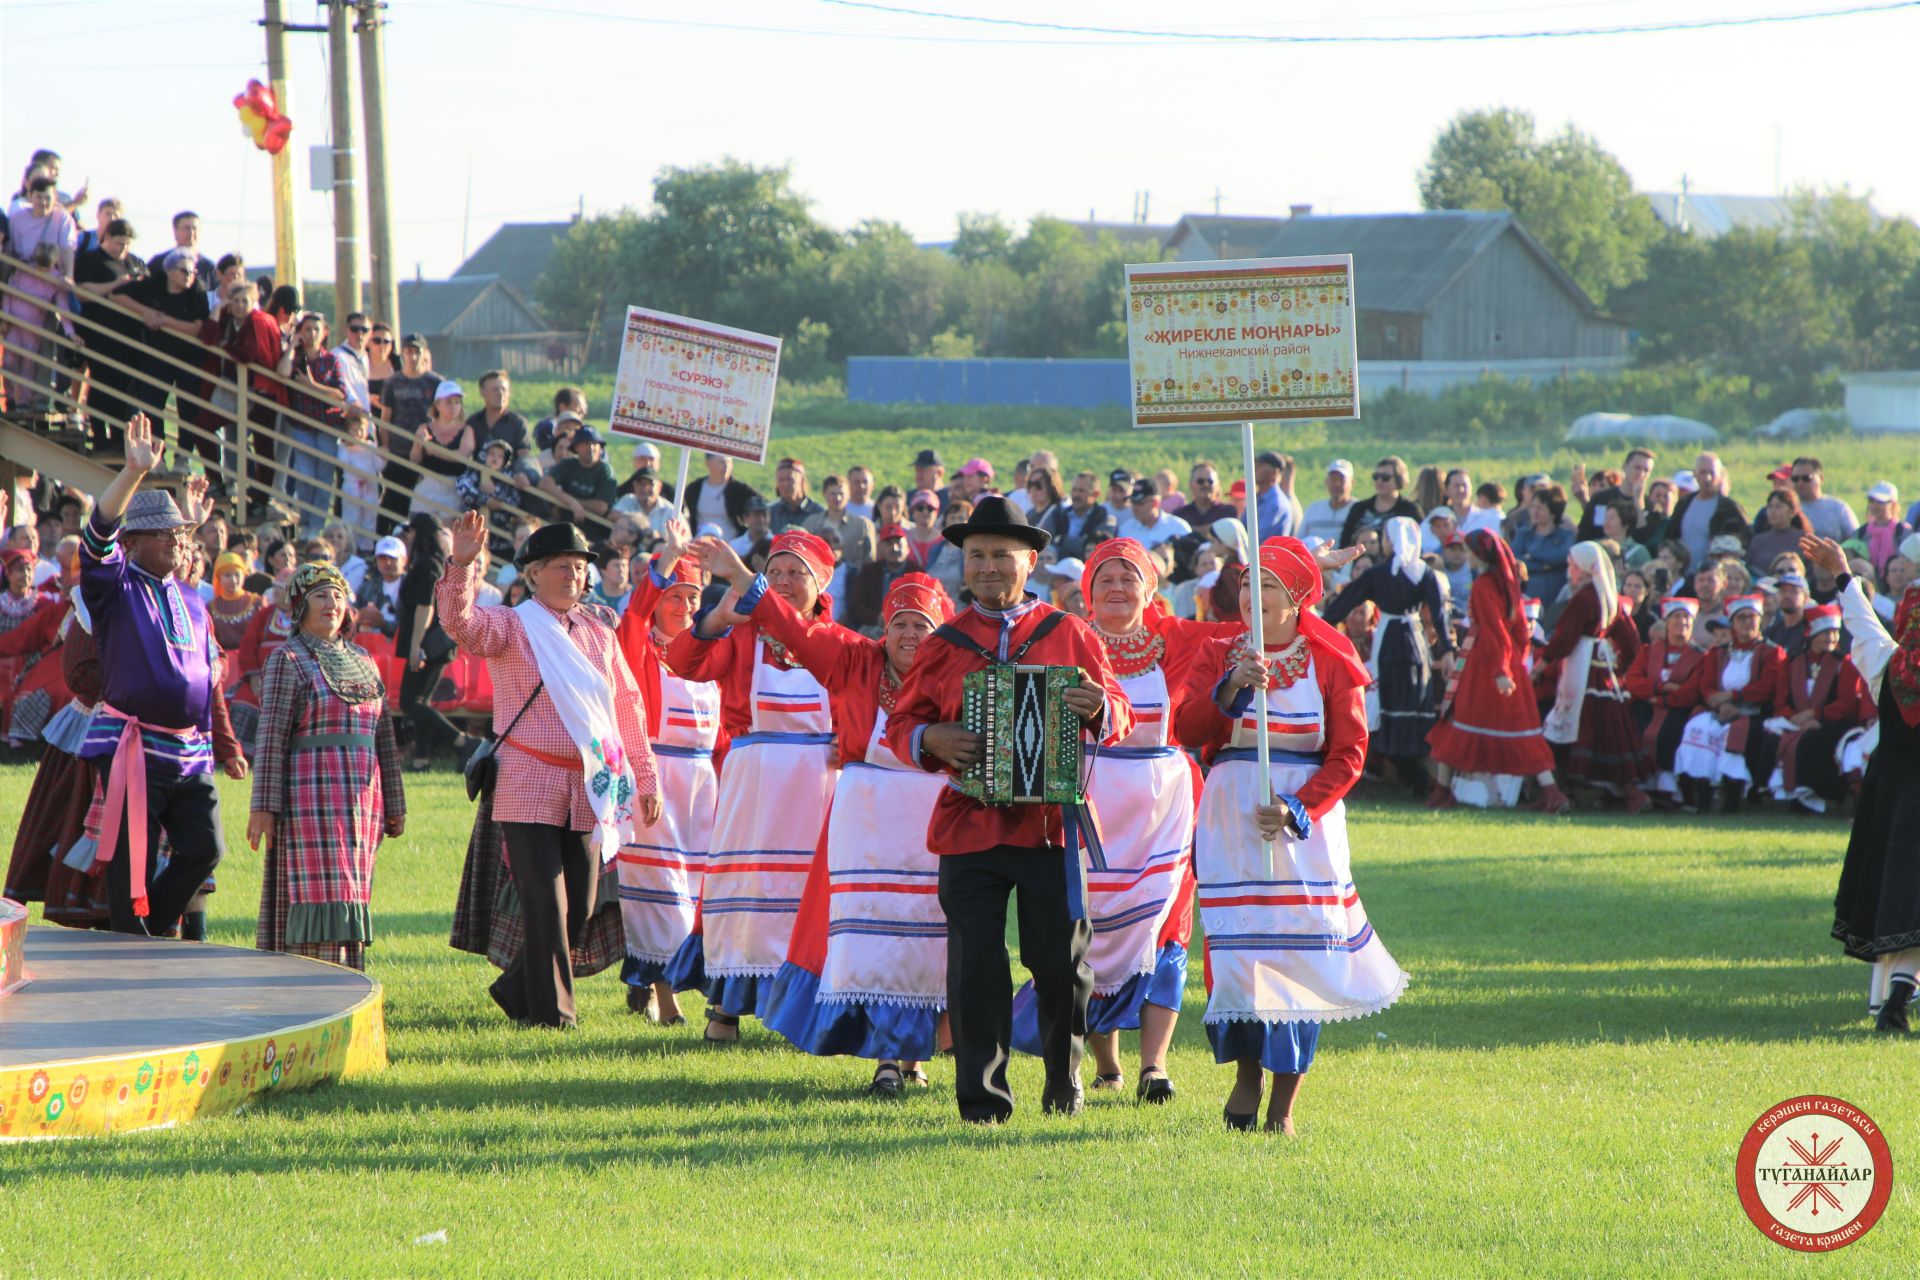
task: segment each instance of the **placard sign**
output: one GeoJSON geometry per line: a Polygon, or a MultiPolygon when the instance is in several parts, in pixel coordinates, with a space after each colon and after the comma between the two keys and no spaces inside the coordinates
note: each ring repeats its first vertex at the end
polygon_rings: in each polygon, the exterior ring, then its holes
{"type": "Polygon", "coordinates": [[[757,463],[765,461],[781,346],[778,338],[637,307],[628,307],[609,425],[613,432],[725,455],[757,463]]]}
{"type": "Polygon", "coordinates": [[[1134,427],[1359,417],[1358,382],[1351,255],[1130,265],[1126,267],[1128,336],[1134,427]]]}

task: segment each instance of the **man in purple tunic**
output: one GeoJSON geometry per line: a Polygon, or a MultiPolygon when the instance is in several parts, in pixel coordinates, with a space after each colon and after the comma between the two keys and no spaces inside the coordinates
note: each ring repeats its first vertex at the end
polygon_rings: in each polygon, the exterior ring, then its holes
{"type": "MultiPolygon", "coordinates": [[[[164,491],[136,492],[164,448],[144,415],[136,414],[126,429],[126,465],[100,496],[82,537],[81,591],[100,656],[104,690],[79,753],[99,770],[106,801],[99,857],[106,862],[110,919],[115,932],[165,934],[176,925],[191,899],[224,854],[220,807],[214,781],[213,720],[217,655],[204,603],[173,576],[193,527],[164,491]],[[172,852],[164,872],[154,875],[151,856],[164,830],[172,852]]],[[[229,775],[245,776],[245,761],[229,762],[229,775]]]]}

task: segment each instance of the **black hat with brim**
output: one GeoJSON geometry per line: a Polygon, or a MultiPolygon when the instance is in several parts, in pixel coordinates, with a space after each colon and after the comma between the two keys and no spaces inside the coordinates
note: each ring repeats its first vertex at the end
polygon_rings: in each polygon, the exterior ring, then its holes
{"type": "Polygon", "coordinates": [[[547,524],[533,531],[513,561],[517,567],[524,568],[533,563],[556,556],[575,555],[592,558],[591,547],[581,530],[572,523],[547,524]]]}
{"type": "Polygon", "coordinates": [[[941,531],[943,538],[955,546],[964,546],[965,539],[973,535],[989,534],[1010,537],[1037,551],[1044,549],[1050,542],[1050,534],[1045,530],[1028,523],[1021,512],[1002,496],[990,495],[980,498],[966,522],[949,525],[941,531]]]}

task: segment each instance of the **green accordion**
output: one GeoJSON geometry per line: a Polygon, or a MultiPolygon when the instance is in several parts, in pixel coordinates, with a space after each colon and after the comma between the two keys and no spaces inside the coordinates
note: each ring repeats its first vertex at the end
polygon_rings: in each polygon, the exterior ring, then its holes
{"type": "Polygon", "coordinates": [[[1083,722],[1064,704],[1063,693],[1079,685],[1083,674],[1074,666],[996,664],[964,676],[962,725],[983,738],[983,762],[967,769],[959,778],[960,789],[968,796],[991,805],[1034,803],[1074,805],[1084,800],[1081,766],[1083,722]]]}

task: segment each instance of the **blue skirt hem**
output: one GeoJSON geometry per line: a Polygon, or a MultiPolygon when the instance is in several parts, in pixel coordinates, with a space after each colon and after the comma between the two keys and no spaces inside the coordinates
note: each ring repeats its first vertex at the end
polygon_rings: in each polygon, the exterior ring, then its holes
{"type": "Polygon", "coordinates": [[[1217,1063],[1223,1064],[1257,1057],[1265,1070],[1285,1074],[1301,1074],[1309,1070],[1315,1054],[1322,1024],[1310,1022],[1264,1023],[1249,1020],[1206,1024],[1205,1030],[1217,1063]]]}
{"type": "MultiPolygon", "coordinates": [[[[1089,1003],[1087,1018],[1088,1034],[1101,1034],[1121,1030],[1139,1030],[1142,1006],[1150,1003],[1178,1012],[1183,1004],[1189,954],[1185,945],[1169,941],[1162,946],[1152,971],[1135,975],[1109,996],[1093,996],[1089,1003]]],[[[1020,1052],[1039,1057],[1041,1048],[1033,986],[1030,980],[1015,995],[1012,1008],[1012,1047],[1020,1052]]]]}
{"type": "Polygon", "coordinates": [[[805,1052],[817,1056],[850,1056],[867,1060],[925,1061],[935,1057],[940,1007],[907,1006],[848,1001],[824,1003],[819,1000],[820,976],[788,961],[767,987],[768,995],[761,1021],[805,1052]]]}

